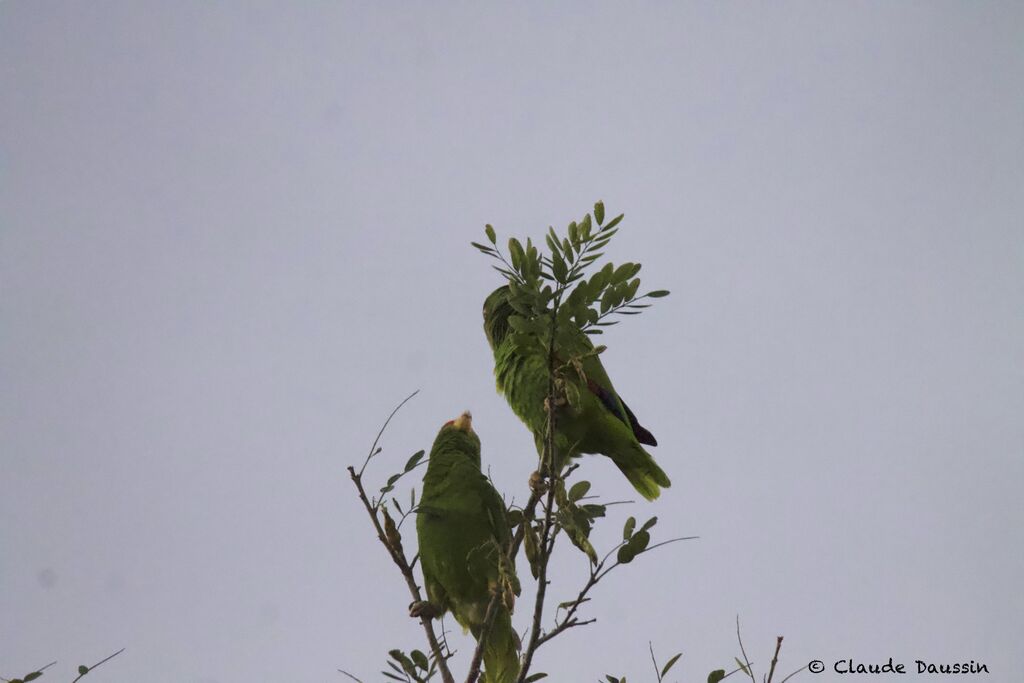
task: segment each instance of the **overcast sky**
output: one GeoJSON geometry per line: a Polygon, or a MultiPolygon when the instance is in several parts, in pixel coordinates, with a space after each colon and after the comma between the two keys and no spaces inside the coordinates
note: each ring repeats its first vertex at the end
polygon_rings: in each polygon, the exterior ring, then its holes
{"type": "MultiPolygon", "coordinates": [[[[609,332],[605,364],[624,397],[661,444],[653,452],[674,482],[658,502],[616,508],[597,534],[599,548],[615,543],[625,516],[659,515],[656,538],[696,534],[607,577],[583,612],[598,623],[567,633],[541,650],[535,664],[557,681],[592,681],[606,672],[650,681],[649,640],[662,658],[682,649],[677,679],[691,683],[732,662],[738,612],[750,656],[764,673],[777,635],[786,635],[780,668],[788,672],[812,660],[986,662],[994,683],[1017,677],[1024,620],[1024,504],[1024,5],[1010,2],[485,4],[478,3],[4,2],[0,11],[0,675],[11,678],[58,658],[45,680],[71,680],[75,665],[128,649],[89,678],[95,682],[341,681],[340,667],[374,681],[390,647],[423,647],[404,584],[374,536],[344,470],[362,459],[384,417],[411,390],[422,391],[396,418],[367,477],[375,484],[432,440],[440,424],[470,407],[491,475],[502,490],[522,500],[534,463],[531,437],[495,392],[479,308],[498,277],[469,245],[489,221],[502,235],[535,236],[580,216],[598,199],[627,216],[610,256],[643,263],[645,287],[673,290],[656,307],[609,332]]],[[[607,499],[633,496],[607,459],[588,458],[581,471],[607,499]]],[[[575,595],[586,574],[583,556],[567,548],[555,568],[554,599],[575,595]]],[[[528,624],[525,595],[514,623],[528,624]]]]}

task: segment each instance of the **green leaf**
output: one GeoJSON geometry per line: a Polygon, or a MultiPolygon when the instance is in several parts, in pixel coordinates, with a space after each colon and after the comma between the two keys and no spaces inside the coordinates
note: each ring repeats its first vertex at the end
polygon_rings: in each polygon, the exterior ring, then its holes
{"type": "Polygon", "coordinates": [[[540,680],[547,677],[549,674],[542,672],[537,672],[539,673],[533,674],[526,678],[524,683],[531,683],[534,681],[540,680]]]}
{"type": "Polygon", "coordinates": [[[384,494],[389,492],[393,490],[394,486],[392,485],[388,485],[380,489],[380,493],[384,494]]]}
{"type": "Polygon", "coordinates": [[[680,652],[673,656],[664,666],[661,671],[661,677],[664,677],[671,668],[680,658],[682,653],[680,652]]]}
{"type": "Polygon", "coordinates": [[[579,240],[579,231],[578,226],[576,222],[571,222],[568,227],[568,239],[571,244],[576,244],[579,240]]]}
{"type": "Polygon", "coordinates": [[[425,455],[425,450],[419,450],[410,457],[404,467],[404,472],[408,472],[416,466],[425,455]]]}
{"type": "Polygon", "coordinates": [[[413,649],[410,654],[411,658],[415,665],[421,669],[426,670],[429,668],[429,663],[428,659],[424,653],[417,649],[413,649]]]}
{"type": "Polygon", "coordinates": [[[560,253],[560,249],[557,240],[552,238],[551,235],[545,235],[546,241],[550,251],[554,254],[560,253]]]}
{"type": "Polygon", "coordinates": [[[650,539],[650,535],[647,531],[641,530],[633,535],[629,544],[634,547],[635,553],[639,554],[641,552],[648,546],[650,539]]]}
{"type": "Polygon", "coordinates": [[[382,674],[388,678],[393,680],[405,682],[407,681],[407,678],[401,677],[397,675],[390,673],[386,671],[381,671],[382,674]]]}
{"type": "Polygon", "coordinates": [[[571,502],[575,502],[581,499],[588,492],[591,487],[590,481],[580,481],[573,485],[568,492],[568,497],[571,502]]]}
{"type": "Polygon", "coordinates": [[[86,675],[89,671],[90,670],[88,666],[84,665],[79,665],[77,671],[80,676],[82,675],[86,675]]]}
{"type": "Polygon", "coordinates": [[[496,255],[496,252],[492,248],[482,244],[475,242],[471,241],[471,245],[476,248],[480,251],[486,254],[491,255],[496,255]]]}
{"type": "Polygon", "coordinates": [[[636,278],[631,281],[626,289],[625,298],[627,300],[632,300],[635,296],[640,284],[640,278],[636,278]]]}
{"type": "Polygon", "coordinates": [[[733,657],[738,666],[741,671],[745,674],[749,675],[749,670],[745,663],[738,659],[738,657],[733,657]]]}
{"type": "Polygon", "coordinates": [[[631,545],[627,543],[627,544],[620,547],[617,553],[617,561],[622,564],[627,564],[633,561],[636,553],[632,550],[631,545]]]}
{"type": "Polygon", "coordinates": [[[568,273],[566,264],[563,258],[559,255],[552,255],[552,273],[559,283],[565,283],[566,277],[568,273]]]}
{"type": "Polygon", "coordinates": [[[647,521],[641,528],[642,531],[647,531],[657,524],[658,519],[656,515],[647,521]]]}
{"type": "Polygon", "coordinates": [[[659,298],[667,296],[671,293],[667,290],[656,290],[654,291],[648,292],[645,296],[652,298],[659,298]]]}
{"type": "Polygon", "coordinates": [[[485,233],[491,243],[496,246],[496,234],[494,229],[492,225],[488,224],[485,227],[485,233]]]}
{"type": "Polygon", "coordinates": [[[720,670],[715,670],[709,673],[707,680],[707,683],[718,683],[724,679],[726,675],[725,669],[718,669],[720,670]]]}
{"type": "Polygon", "coordinates": [[[507,278],[513,281],[519,281],[519,276],[515,273],[507,269],[496,265],[492,265],[492,269],[493,268],[504,275],[507,278]]]}
{"type": "Polygon", "coordinates": [[[42,676],[43,675],[42,671],[36,671],[26,675],[23,680],[26,682],[34,680],[42,676]]]}
{"type": "Polygon", "coordinates": [[[594,204],[594,217],[598,225],[601,225],[604,221],[605,209],[603,201],[599,201],[594,204]]]}
{"type": "Polygon", "coordinates": [[[508,247],[514,269],[521,272],[523,269],[523,262],[525,259],[525,253],[521,244],[515,237],[509,239],[508,247]]]}
{"type": "Polygon", "coordinates": [[[606,679],[607,683],[620,683],[619,679],[615,677],[610,675],[606,675],[606,679]]]}
{"type": "Polygon", "coordinates": [[[630,516],[626,521],[623,530],[623,540],[628,540],[632,535],[636,525],[636,521],[635,517],[630,516]]]}
{"type": "Polygon", "coordinates": [[[604,233],[610,230],[620,223],[624,216],[624,214],[620,214],[614,218],[602,227],[601,233],[604,233]]]}
{"type": "Polygon", "coordinates": [[[400,477],[401,479],[402,473],[395,474],[390,476],[386,483],[387,486],[390,487],[395,483],[396,483],[400,477]]]}

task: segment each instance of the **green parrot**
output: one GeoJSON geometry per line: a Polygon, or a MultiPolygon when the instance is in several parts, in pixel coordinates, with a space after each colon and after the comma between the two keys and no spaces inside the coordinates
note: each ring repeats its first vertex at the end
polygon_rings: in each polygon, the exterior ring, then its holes
{"type": "Polygon", "coordinates": [[[519,642],[511,623],[514,595],[520,592],[513,565],[508,556],[511,534],[504,501],[481,471],[480,440],[473,430],[471,414],[467,411],[441,428],[432,446],[418,507],[417,524],[420,558],[427,596],[427,602],[414,604],[411,611],[412,616],[438,617],[450,610],[461,625],[479,639],[491,597],[496,592],[501,594],[492,626],[483,654],[486,683],[512,683],[519,675],[519,642]]]}
{"type": "MultiPolygon", "coordinates": [[[[584,453],[605,455],[615,463],[640,495],[651,501],[657,498],[661,487],[669,487],[671,481],[641,444],[654,446],[658,443],[649,431],[640,425],[633,413],[616,392],[598,356],[590,352],[581,360],[582,378],[577,378],[575,397],[558,408],[555,437],[556,465],[564,463],[566,457],[574,457],[584,453]]],[[[484,330],[494,355],[497,388],[505,397],[513,410],[533,432],[539,453],[543,451],[547,422],[546,399],[548,392],[547,352],[531,352],[517,348],[510,336],[508,320],[514,311],[509,303],[509,289],[507,285],[498,288],[487,297],[483,305],[484,330]]],[[[574,355],[594,351],[588,335],[577,329],[572,337],[574,355]]]]}

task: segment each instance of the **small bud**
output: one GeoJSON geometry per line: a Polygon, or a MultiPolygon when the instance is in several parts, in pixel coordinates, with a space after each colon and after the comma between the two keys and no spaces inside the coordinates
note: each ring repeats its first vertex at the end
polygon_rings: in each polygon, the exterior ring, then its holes
{"type": "Polygon", "coordinates": [[[386,508],[383,508],[385,536],[391,547],[399,553],[403,552],[400,533],[386,508]]]}

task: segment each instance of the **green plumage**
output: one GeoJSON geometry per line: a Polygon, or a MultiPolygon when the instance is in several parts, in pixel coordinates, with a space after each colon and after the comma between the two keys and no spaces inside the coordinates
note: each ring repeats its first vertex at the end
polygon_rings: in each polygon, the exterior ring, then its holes
{"type": "MultiPolygon", "coordinates": [[[[628,407],[616,393],[598,356],[592,354],[583,358],[581,366],[585,378],[572,377],[574,391],[567,404],[558,409],[555,437],[557,463],[584,453],[603,454],[611,459],[639,493],[649,500],[658,498],[661,487],[669,487],[671,481],[641,444],[657,445],[653,435],[640,425],[628,407]]],[[[513,410],[533,432],[539,453],[542,449],[547,427],[547,417],[544,401],[548,393],[547,354],[540,350],[526,350],[514,344],[507,319],[515,313],[508,302],[509,288],[504,286],[494,291],[484,302],[484,329],[494,354],[497,388],[505,397],[513,410]]],[[[571,336],[573,348],[563,351],[575,355],[594,350],[589,337],[580,330],[571,336]]]]}
{"type": "Polygon", "coordinates": [[[511,624],[512,594],[519,592],[513,564],[507,559],[511,538],[505,503],[481,471],[480,440],[472,430],[468,413],[442,427],[433,444],[423,484],[417,519],[420,560],[428,601],[437,615],[450,611],[461,625],[479,639],[491,597],[496,592],[501,594],[493,624],[483,654],[486,683],[512,683],[519,674],[518,641],[511,624]]]}

